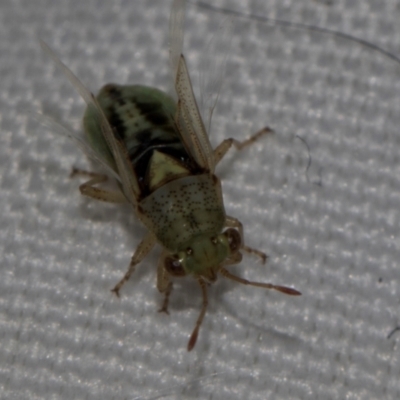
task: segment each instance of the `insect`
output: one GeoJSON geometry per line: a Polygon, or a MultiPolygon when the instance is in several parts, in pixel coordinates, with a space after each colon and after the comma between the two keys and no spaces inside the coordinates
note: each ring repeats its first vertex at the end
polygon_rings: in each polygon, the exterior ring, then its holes
{"type": "Polygon", "coordinates": [[[266,256],[263,252],[250,248],[244,244],[242,223],[237,219],[225,214],[220,181],[214,173],[216,166],[232,146],[240,149],[250,144],[270,130],[266,127],[242,143],[229,138],[213,149],[198,109],[182,50],[185,0],[174,0],[170,20],[170,56],[177,100],[157,89],[138,85],[123,86],[112,84],[105,85],[95,98],[72,73],[42,41],[42,46],[79,92],[87,104],[83,122],[86,139],[81,144],[90,156],[100,162],[117,181],[120,191],[110,191],[97,186],[107,180],[107,175],[78,171],[78,173],[90,176],[90,180],[80,186],[81,194],[98,200],[115,203],[129,202],[133,206],[135,214],[149,231],[138,246],[132,257],[128,270],[112,291],[118,296],[123,285],[132,275],[136,267],[157,243],[163,247],[157,270],[157,288],[165,297],[160,311],[168,313],[168,302],[172,287],[172,279],[191,275],[198,281],[202,294],[202,307],[187,345],[189,351],[194,348],[207,307],[207,284],[216,281],[218,274],[242,284],[277,290],[289,295],[301,295],[297,290],[268,283],[252,282],[230,273],[226,267],[242,261],[242,251],[255,254],[265,262],[266,256]]]}

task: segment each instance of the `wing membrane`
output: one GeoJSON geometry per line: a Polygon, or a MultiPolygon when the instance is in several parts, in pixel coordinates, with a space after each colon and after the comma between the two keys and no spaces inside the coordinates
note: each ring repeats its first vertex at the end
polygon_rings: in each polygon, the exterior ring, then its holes
{"type": "Polygon", "coordinates": [[[180,58],[183,51],[184,29],[185,10],[186,6],[186,0],[174,0],[172,7],[169,24],[169,35],[170,57],[171,68],[173,84],[175,85],[176,79],[179,63],[180,58]]]}
{"type": "Polygon", "coordinates": [[[193,91],[191,82],[184,57],[182,53],[183,43],[183,27],[184,23],[186,0],[174,0],[171,14],[169,30],[170,42],[170,59],[176,94],[178,98],[177,114],[175,118],[182,139],[188,152],[192,155],[198,164],[205,169],[213,172],[215,168],[215,164],[213,150],[209,141],[207,132],[203,123],[193,91]]]}
{"type": "Polygon", "coordinates": [[[81,135],[60,123],[56,121],[52,118],[46,115],[36,113],[33,116],[36,120],[53,132],[57,132],[62,134],[74,141],[77,146],[90,158],[95,161],[101,164],[108,174],[112,176],[119,181],[121,181],[120,177],[111,165],[104,159],[100,157],[84,139],[81,135]]]}
{"type": "Polygon", "coordinates": [[[181,55],[176,80],[176,91],[179,99],[177,111],[178,115],[178,121],[180,121],[180,127],[183,128],[182,137],[185,144],[200,166],[204,167],[212,173],[215,168],[214,154],[206,131],[194,96],[190,79],[187,69],[185,60],[183,55],[181,55]]]}
{"type": "Polygon", "coordinates": [[[222,23],[218,23],[218,28],[209,41],[208,44],[202,52],[200,67],[200,89],[199,108],[209,136],[212,134],[211,125],[212,116],[217,103],[226,72],[226,66],[232,43],[232,38],[233,24],[232,20],[227,18],[222,23]]]}
{"type": "Polygon", "coordinates": [[[104,139],[106,140],[107,144],[111,151],[117,167],[117,171],[121,181],[123,190],[129,201],[135,204],[140,192],[139,187],[136,181],[134,173],[125,149],[121,143],[116,139],[111,127],[96,99],[93,95],[79,80],[72,72],[69,68],[65,66],[52,50],[42,41],[40,41],[42,49],[47,53],[66,76],[87,104],[87,106],[91,108],[98,119],[104,139]]]}

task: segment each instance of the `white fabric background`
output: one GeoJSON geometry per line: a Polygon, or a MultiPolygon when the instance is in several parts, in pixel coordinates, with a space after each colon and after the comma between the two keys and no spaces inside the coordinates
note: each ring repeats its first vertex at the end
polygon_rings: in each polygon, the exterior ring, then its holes
{"type": "MultiPolygon", "coordinates": [[[[243,221],[248,244],[266,251],[270,257],[266,266],[249,256],[233,270],[249,278],[294,286],[304,294],[299,299],[221,280],[209,289],[210,306],[195,349],[189,354],[185,347],[201,304],[200,290],[192,280],[179,281],[171,298],[170,317],[156,312],[162,299],[155,287],[156,250],[146,259],[123,291],[120,301],[109,292],[125,271],[131,255],[145,231],[130,213],[129,207],[107,205],[82,198],[77,189],[79,182],[68,178],[72,166],[91,168],[84,155],[67,139],[40,126],[31,115],[40,111],[78,127],[84,105],[68,82],[39,48],[38,37],[42,37],[93,92],[108,82],[143,83],[164,88],[168,85],[167,36],[170,1],[126,0],[100,1],[3,0],[0,4],[0,183],[1,265],[0,296],[0,397],[6,399],[321,399],[400,399],[400,332],[387,337],[400,322],[400,251],[399,247],[400,167],[400,66],[383,55],[347,40],[312,32],[292,30],[244,20],[235,20],[229,57],[213,126],[213,145],[230,135],[240,140],[267,124],[277,132],[241,153],[232,153],[217,170],[222,179],[227,212],[243,221]],[[312,160],[309,170],[307,148],[302,139],[308,143],[312,160]]],[[[339,0],[330,5],[310,0],[220,0],[215,4],[265,16],[325,27],[359,36],[400,55],[400,7],[396,0],[339,0]]],[[[189,6],[185,48],[192,76],[196,77],[212,21],[223,21],[225,16],[189,6]]]]}

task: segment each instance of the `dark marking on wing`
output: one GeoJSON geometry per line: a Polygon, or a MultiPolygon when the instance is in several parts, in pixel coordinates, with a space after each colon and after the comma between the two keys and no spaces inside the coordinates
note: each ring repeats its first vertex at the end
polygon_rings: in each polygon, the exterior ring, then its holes
{"type": "Polygon", "coordinates": [[[161,108],[159,103],[149,102],[141,102],[139,101],[135,98],[133,98],[132,101],[138,109],[143,115],[146,115],[152,113],[156,111],[161,111],[160,108],[161,108]]]}
{"type": "Polygon", "coordinates": [[[169,120],[165,113],[158,112],[154,112],[147,115],[146,116],[148,121],[154,125],[157,126],[164,126],[168,124],[169,120]]]}
{"type": "Polygon", "coordinates": [[[124,106],[126,104],[126,100],[124,98],[122,94],[122,92],[118,86],[114,84],[107,84],[103,89],[111,99],[115,102],[120,106],[124,106]]]}
{"type": "Polygon", "coordinates": [[[120,140],[124,140],[126,132],[126,128],[118,113],[117,112],[114,107],[110,107],[107,111],[107,117],[110,124],[113,129],[114,134],[117,139],[120,140]]]}
{"type": "Polygon", "coordinates": [[[156,126],[164,126],[169,123],[169,119],[162,107],[159,103],[138,101],[137,99],[133,99],[134,103],[136,107],[140,112],[150,123],[156,126]]]}

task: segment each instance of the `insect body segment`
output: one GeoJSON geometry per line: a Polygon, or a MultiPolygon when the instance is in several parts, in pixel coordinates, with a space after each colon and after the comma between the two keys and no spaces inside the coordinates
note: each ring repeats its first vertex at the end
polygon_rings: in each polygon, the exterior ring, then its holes
{"type": "Polygon", "coordinates": [[[88,153],[101,163],[112,175],[117,177],[121,193],[101,189],[95,186],[107,180],[106,176],[79,171],[75,173],[90,176],[90,181],[80,186],[81,193],[95,199],[118,203],[125,199],[132,204],[137,216],[148,229],[148,233],[139,245],[133,255],[127,272],[113,290],[118,295],[123,284],[130,278],[136,267],[158,242],[163,248],[157,271],[157,288],[166,295],[161,310],[167,312],[168,299],[172,289],[171,278],[191,275],[199,282],[203,299],[202,307],[188,344],[188,351],[194,347],[208,304],[206,284],[214,282],[219,274],[242,284],[277,290],[290,295],[300,295],[297,290],[268,283],[252,282],[233,275],[225,267],[241,262],[243,251],[259,255],[264,262],[267,255],[244,244],[242,224],[235,218],[226,215],[223,200],[220,181],[214,173],[215,167],[233,144],[239,150],[271,131],[266,127],[242,143],[228,138],[213,150],[198,109],[184,58],[181,53],[185,0],[174,0],[170,25],[171,53],[177,101],[158,89],[137,85],[122,86],[108,83],[95,98],[43,42],[42,45],[78,90],[88,104],[83,121],[88,153]]]}
{"type": "Polygon", "coordinates": [[[224,226],[225,218],[225,212],[223,207],[220,183],[218,179],[208,174],[189,176],[175,180],[161,187],[140,203],[139,207],[140,217],[146,226],[150,227],[164,247],[172,251],[179,251],[186,248],[197,237],[207,234],[213,236],[221,232],[224,226]]]}

